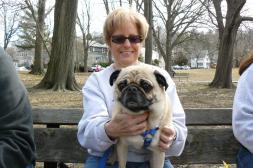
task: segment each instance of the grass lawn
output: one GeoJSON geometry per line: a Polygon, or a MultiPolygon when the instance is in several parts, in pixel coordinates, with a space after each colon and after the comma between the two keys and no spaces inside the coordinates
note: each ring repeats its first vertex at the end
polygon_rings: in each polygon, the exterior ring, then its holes
{"type": "MultiPolygon", "coordinates": [[[[174,79],[176,84],[179,96],[184,108],[228,108],[232,107],[233,98],[235,90],[235,88],[231,89],[219,89],[209,88],[208,85],[213,78],[214,77],[215,69],[192,69],[188,70],[178,70],[175,72],[185,72],[189,73],[189,79],[188,81],[184,79],[180,81],[178,79],[174,79]]],[[[75,107],[80,108],[82,107],[82,95],[81,91],[72,91],[58,92],[54,92],[50,90],[35,89],[32,87],[40,82],[43,77],[44,76],[32,75],[26,72],[20,72],[19,74],[21,79],[27,88],[30,100],[33,107],[56,108],[71,108],[75,107]]],[[[79,85],[82,87],[90,73],[76,73],[76,79],[79,85]]],[[[238,73],[238,69],[233,69],[232,81],[237,81],[239,77],[238,73]]]]}

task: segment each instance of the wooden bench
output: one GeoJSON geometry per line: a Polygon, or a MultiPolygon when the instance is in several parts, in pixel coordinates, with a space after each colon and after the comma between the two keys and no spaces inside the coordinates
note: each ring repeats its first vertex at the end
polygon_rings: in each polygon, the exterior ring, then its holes
{"type": "MultiPolygon", "coordinates": [[[[188,128],[188,135],[186,145],[182,155],[179,157],[172,157],[173,164],[222,164],[223,160],[230,164],[235,163],[235,157],[240,145],[234,138],[231,126],[231,117],[232,111],[230,108],[226,109],[214,108],[216,109],[185,109],[186,115],[186,121],[188,128]]],[[[35,135],[35,140],[37,147],[37,162],[45,162],[44,167],[49,168],[57,168],[57,162],[72,163],[83,163],[87,154],[86,150],[80,147],[76,137],[77,131],[77,125],[82,115],[82,109],[33,109],[33,115],[35,135]]]]}
{"type": "Polygon", "coordinates": [[[179,80],[180,82],[181,80],[182,79],[187,79],[188,82],[189,74],[190,73],[182,73],[176,72],[178,73],[175,73],[173,78],[178,78],[179,80]]]}

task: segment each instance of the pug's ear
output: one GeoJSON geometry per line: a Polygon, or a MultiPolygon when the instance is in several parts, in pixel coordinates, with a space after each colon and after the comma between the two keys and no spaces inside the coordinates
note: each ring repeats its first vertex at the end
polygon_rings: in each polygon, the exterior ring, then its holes
{"type": "Polygon", "coordinates": [[[159,85],[160,85],[165,87],[165,91],[168,87],[168,84],[165,78],[161,73],[156,70],[155,69],[154,74],[159,85]]]}
{"type": "Polygon", "coordinates": [[[113,72],[110,77],[109,82],[112,87],[113,84],[116,80],[118,76],[121,71],[122,70],[117,70],[113,72]]]}

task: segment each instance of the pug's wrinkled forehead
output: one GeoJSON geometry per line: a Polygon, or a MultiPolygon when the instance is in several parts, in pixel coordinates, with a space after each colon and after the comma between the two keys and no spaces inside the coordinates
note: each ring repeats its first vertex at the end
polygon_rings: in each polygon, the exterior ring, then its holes
{"type": "Polygon", "coordinates": [[[130,83],[140,83],[140,80],[146,80],[151,82],[149,83],[154,83],[151,81],[153,77],[153,80],[155,80],[154,76],[152,72],[153,71],[150,71],[146,69],[146,71],[141,71],[141,69],[126,69],[122,70],[122,71],[119,76],[119,80],[121,81],[123,80],[127,80],[129,84],[130,83]]]}
{"type": "Polygon", "coordinates": [[[117,70],[114,72],[112,74],[110,78],[110,83],[112,86],[114,82],[119,83],[122,81],[126,81],[128,83],[133,83],[140,84],[143,80],[147,82],[152,85],[157,82],[160,86],[165,88],[165,91],[168,87],[168,84],[164,76],[159,72],[158,71],[146,66],[137,65],[133,65],[126,68],[120,69],[122,70],[117,70]]]}

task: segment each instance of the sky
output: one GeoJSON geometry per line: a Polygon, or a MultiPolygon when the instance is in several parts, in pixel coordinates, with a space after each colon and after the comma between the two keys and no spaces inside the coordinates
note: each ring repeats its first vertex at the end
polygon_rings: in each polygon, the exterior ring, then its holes
{"type": "MultiPolygon", "coordinates": [[[[102,32],[103,24],[106,17],[106,13],[105,8],[103,3],[99,3],[98,1],[93,1],[94,5],[94,7],[92,9],[92,21],[91,30],[93,30],[95,32],[102,32]]],[[[245,5],[244,6],[242,12],[243,10],[242,16],[249,16],[253,17],[253,0],[247,0],[245,5]]],[[[253,26],[253,23],[252,24],[253,26]]]]}
{"type": "MultiPolygon", "coordinates": [[[[106,13],[103,2],[101,1],[95,0],[97,1],[91,1],[91,16],[92,20],[91,27],[91,33],[102,33],[103,29],[103,24],[106,17],[106,13]]],[[[247,0],[245,6],[244,5],[242,16],[249,16],[253,17],[253,0],[247,0]]],[[[3,33],[3,28],[4,27],[0,26],[0,45],[3,46],[3,42],[4,38],[3,33]]],[[[52,26],[53,16],[52,16],[49,22],[50,22],[52,28],[52,26]]],[[[78,27],[77,29],[77,33],[80,34],[80,31],[78,27]]],[[[80,4],[77,6],[83,6],[83,4],[80,4]]],[[[79,0],[79,4],[81,2],[81,0],[79,0]]],[[[2,21],[0,18],[0,22],[2,21]]],[[[4,25],[2,24],[0,24],[0,25],[4,25]]],[[[51,3],[52,5],[52,0],[51,3]]],[[[253,26],[253,23],[252,24],[253,26]]]]}
{"type": "Polygon", "coordinates": [[[253,16],[253,0],[247,0],[245,5],[244,8],[246,10],[247,14],[250,14],[248,15],[253,16]]]}

